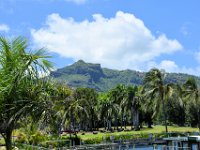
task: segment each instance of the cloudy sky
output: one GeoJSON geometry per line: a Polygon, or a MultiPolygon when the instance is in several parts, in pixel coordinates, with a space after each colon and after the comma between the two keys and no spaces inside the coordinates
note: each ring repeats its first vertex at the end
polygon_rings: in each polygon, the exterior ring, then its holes
{"type": "Polygon", "coordinates": [[[93,63],[99,63],[104,67],[121,70],[124,69],[132,69],[136,70],[147,71],[151,68],[155,67],[166,70],[168,72],[179,72],[197,75],[200,75],[200,8],[200,0],[169,0],[165,1],[155,0],[68,0],[0,0],[0,35],[8,37],[13,37],[21,35],[28,38],[32,48],[39,48],[43,47],[47,48],[50,53],[53,57],[51,60],[55,63],[56,68],[64,67],[80,59],[93,63]]]}

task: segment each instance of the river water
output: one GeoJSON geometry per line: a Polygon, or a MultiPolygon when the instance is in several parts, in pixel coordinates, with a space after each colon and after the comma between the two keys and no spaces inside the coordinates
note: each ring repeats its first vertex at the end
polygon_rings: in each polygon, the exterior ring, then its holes
{"type": "Polygon", "coordinates": [[[116,150],[162,150],[162,145],[159,145],[155,147],[151,146],[144,146],[138,147],[128,146],[124,146],[116,148],[116,150]]]}

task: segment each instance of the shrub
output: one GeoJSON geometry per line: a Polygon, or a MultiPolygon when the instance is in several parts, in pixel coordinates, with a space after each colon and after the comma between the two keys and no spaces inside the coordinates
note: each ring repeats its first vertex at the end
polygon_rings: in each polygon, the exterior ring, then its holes
{"type": "Polygon", "coordinates": [[[81,141],[85,144],[100,144],[102,142],[102,138],[93,138],[92,139],[88,139],[81,141]]]}

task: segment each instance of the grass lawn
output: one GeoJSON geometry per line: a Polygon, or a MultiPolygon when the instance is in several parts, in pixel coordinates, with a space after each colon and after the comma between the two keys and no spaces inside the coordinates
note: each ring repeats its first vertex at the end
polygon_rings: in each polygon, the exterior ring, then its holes
{"type": "MultiPolygon", "coordinates": [[[[139,131],[126,131],[110,133],[103,133],[99,132],[98,134],[89,133],[85,133],[85,135],[81,135],[81,133],[78,134],[79,137],[83,140],[92,139],[101,138],[101,140],[104,136],[108,136],[113,135],[113,136],[117,135],[115,136],[124,135],[128,135],[141,134],[145,134],[152,133],[152,134],[156,133],[160,133],[165,132],[165,127],[163,126],[154,126],[154,127],[150,129],[146,127],[143,128],[139,131]]],[[[198,128],[184,127],[168,126],[168,132],[197,132],[199,131],[198,128]]]]}
{"type": "MultiPolygon", "coordinates": [[[[1,137],[0,141],[0,145],[5,144],[5,143],[2,137],[1,137]]],[[[0,146],[0,150],[5,150],[7,149],[3,146],[0,146]]]]}
{"type": "Polygon", "coordinates": [[[2,137],[0,140],[0,145],[3,144],[5,144],[4,139],[2,137]]]}
{"type": "MultiPolygon", "coordinates": [[[[123,139],[127,139],[142,138],[147,138],[149,133],[155,134],[156,132],[160,135],[164,135],[165,131],[165,127],[163,126],[158,126],[160,125],[156,126],[155,126],[152,128],[143,127],[140,131],[130,131],[132,130],[126,131],[116,132],[110,133],[106,133],[98,132],[98,134],[94,134],[91,132],[83,132],[86,134],[82,135],[81,131],[79,134],[78,132],[78,137],[87,144],[89,143],[90,144],[100,143],[102,140],[106,139],[110,139],[110,137],[111,135],[115,137],[117,139],[118,137],[118,139],[123,136],[123,139]]],[[[178,132],[182,133],[189,132],[197,132],[199,131],[198,128],[185,127],[169,126],[168,127],[168,131],[171,132],[178,132]]],[[[17,136],[20,134],[20,130],[14,130],[13,135],[13,136],[17,136]]],[[[1,137],[0,142],[0,144],[4,144],[4,141],[1,137]]],[[[64,137],[68,138],[69,136],[69,134],[65,134],[67,135],[63,135],[63,139],[64,137]]],[[[130,127],[126,127],[129,129],[130,129],[130,127]]]]}

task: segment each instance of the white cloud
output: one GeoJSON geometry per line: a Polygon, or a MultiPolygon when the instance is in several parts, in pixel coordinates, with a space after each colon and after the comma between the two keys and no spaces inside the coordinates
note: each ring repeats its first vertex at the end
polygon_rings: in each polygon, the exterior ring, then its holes
{"type": "Polygon", "coordinates": [[[64,1],[71,2],[78,4],[83,4],[88,0],[66,0],[64,1]]]}
{"type": "Polygon", "coordinates": [[[165,60],[161,61],[158,65],[156,62],[150,61],[148,64],[148,70],[152,68],[156,68],[163,69],[168,72],[176,72],[180,70],[178,66],[174,61],[168,60],[165,60]]]}
{"type": "Polygon", "coordinates": [[[182,66],[184,67],[178,67],[177,70],[176,70],[172,72],[180,73],[184,73],[192,75],[200,76],[200,66],[195,67],[191,68],[192,67],[188,67],[182,66]]]}
{"type": "Polygon", "coordinates": [[[153,61],[149,61],[147,64],[147,66],[146,70],[149,70],[153,68],[156,68],[165,70],[166,72],[173,73],[184,73],[192,75],[200,76],[200,66],[195,67],[191,68],[192,67],[178,66],[174,61],[168,60],[163,60],[159,63],[157,63],[153,61]]]}
{"type": "Polygon", "coordinates": [[[85,20],[81,22],[77,22],[72,18],[63,18],[57,14],[53,14],[49,15],[46,21],[46,25],[37,30],[32,28],[31,33],[35,44],[40,47],[44,47],[48,48],[51,52],[55,52],[65,57],[72,58],[76,61],[77,60],[82,59],[89,62],[97,63],[101,63],[103,67],[106,67],[118,69],[124,69],[128,68],[133,69],[140,69],[144,67],[146,63],[163,54],[170,54],[182,49],[182,45],[178,41],[174,39],[169,39],[163,34],[157,37],[153,35],[149,29],[144,25],[143,21],[137,18],[133,14],[125,13],[119,10],[113,18],[106,18],[99,14],[93,14],[93,21],[85,20]]]}
{"type": "Polygon", "coordinates": [[[0,24],[0,32],[8,32],[10,29],[6,24],[0,24]]]}

